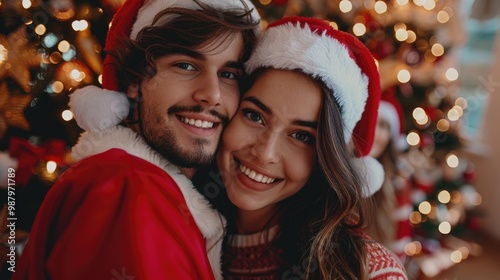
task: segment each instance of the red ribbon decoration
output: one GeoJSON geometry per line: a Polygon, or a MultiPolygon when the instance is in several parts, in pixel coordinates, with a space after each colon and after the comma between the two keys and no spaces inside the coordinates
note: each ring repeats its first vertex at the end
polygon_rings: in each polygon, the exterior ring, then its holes
{"type": "Polygon", "coordinates": [[[15,137],[10,138],[9,153],[10,156],[18,160],[18,165],[16,169],[16,185],[25,186],[27,185],[31,177],[34,173],[36,165],[41,161],[53,161],[57,163],[58,167],[65,166],[66,145],[64,141],[60,139],[54,139],[48,140],[38,147],[30,143],[26,139],[15,137]]]}

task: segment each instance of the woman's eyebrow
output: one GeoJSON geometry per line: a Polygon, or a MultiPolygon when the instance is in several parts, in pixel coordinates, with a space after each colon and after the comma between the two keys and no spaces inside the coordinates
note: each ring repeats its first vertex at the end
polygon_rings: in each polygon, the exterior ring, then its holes
{"type": "Polygon", "coordinates": [[[257,98],[253,96],[251,96],[243,98],[244,101],[248,101],[252,103],[258,107],[267,114],[269,115],[273,115],[273,113],[272,109],[263,103],[257,98]]]}
{"type": "Polygon", "coordinates": [[[295,125],[309,127],[313,129],[317,129],[318,127],[318,122],[314,121],[298,120],[291,121],[293,122],[291,123],[295,125]]]}

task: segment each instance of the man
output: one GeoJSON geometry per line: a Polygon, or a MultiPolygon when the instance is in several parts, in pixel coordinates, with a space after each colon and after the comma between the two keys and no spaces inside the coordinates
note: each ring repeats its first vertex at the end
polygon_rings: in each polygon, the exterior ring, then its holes
{"type": "Polygon", "coordinates": [[[72,152],[75,163],[62,175],[47,195],[34,223],[30,238],[17,267],[13,279],[215,279],[221,279],[220,255],[224,221],[203,196],[194,189],[190,180],[197,167],[208,163],[213,157],[224,125],[235,113],[240,98],[238,78],[243,72],[241,66],[249,55],[259,29],[257,13],[249,1],[229,0],[153,0],[145,1],[127,0],[115,16],[107,37],[106,50],[109,54],[104,62],[103,83],[105,90],[90,86],[80,89],[71,96],[70,105],[80,126],[86,130],[72,152]],[[126,103],[127,97],[135,105],[129,115],[126,103]],[[130,127],[116,126],[126,116],[130,127]],[[110,101],[119,96],[119,102],[110,101]]]}

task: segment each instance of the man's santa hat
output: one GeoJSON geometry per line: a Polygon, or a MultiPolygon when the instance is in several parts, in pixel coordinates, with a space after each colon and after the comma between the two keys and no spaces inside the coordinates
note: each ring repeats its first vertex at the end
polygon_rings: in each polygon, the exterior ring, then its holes
{"type": "MultiPolygon", "coordinates": [[[[102,130],[117,125],[128,116],[130,107],[125,93],[118,92],[117,72],[119,65],[115,57],[108,54],[104,59],[102,78],[102,89],[95,86],[89,86],[76,90],[70,97],[70,107],[79,126],[88,131],[102,130]]],[[[250,17],[253,23],[260,22],[260,16],[250,0],[127,0],[115,14],[106,38],[105,51],[109,53],[119,46],[120,41],[124,36],[135,40],[140,30],[145,27],[152,26],[155,16],[161,11],[168,8],[182,8],[194,10],[203,10],[199,3],[221,11],[232,10],[251,11],[250,17]]],[[[167,17],[156,22],[155,25],[165,24],[166,21],[170,21],[173,17],[167,17]]],[[[261,26],[257,24],[254,30],[258,36],[261,26]]]]}
{"type": "Polygon", "coordinates": [[[381,94],[379,73],[373,57],[368,49],[360,41],[350,34],[336,30],[324,20],[300,17],[287,17],[269,25],[268,30],[264,33],[246,66],[248,74],[260,68],[266,68],[298,70],[316,79],[320,80],[327,86],[335,100],[339,104],[345,129],[343,135],[346,142],[352,141],[356,148],[357,156],[361,158],[360,165],[364,167],[364,173],[368,186],[363,195],[368,196],[376,192],[382,185],[384,178],[383,168],[377,160],[368,156],[370,150],[373,143],[379,103],[381,94]]]}
{"type": "Polygon", "coordinates": [[[399,101],[394,95],[394,90],[390,90],[383,93],[381,99],[378,111],[378,117],[384,120],[389,124],[390,130],[390,134],[394,148],[399,151],[406,149],[408,145],[406,140],[406,136],[404,132],[404,115],[402,107],[399,101]]]}

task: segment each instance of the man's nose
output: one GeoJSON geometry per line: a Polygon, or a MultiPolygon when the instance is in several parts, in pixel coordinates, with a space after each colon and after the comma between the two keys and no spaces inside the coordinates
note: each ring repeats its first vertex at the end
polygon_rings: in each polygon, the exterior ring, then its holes
{"type": "Polygon", "coordinates": [[[216,106],[221,104],[221,91],[219,81],[219,77],[214,74],[209,74],[207,73],[200,82],[196,90],[193,95],[193,99],[202,105],[207,106],[216,106]]]}

